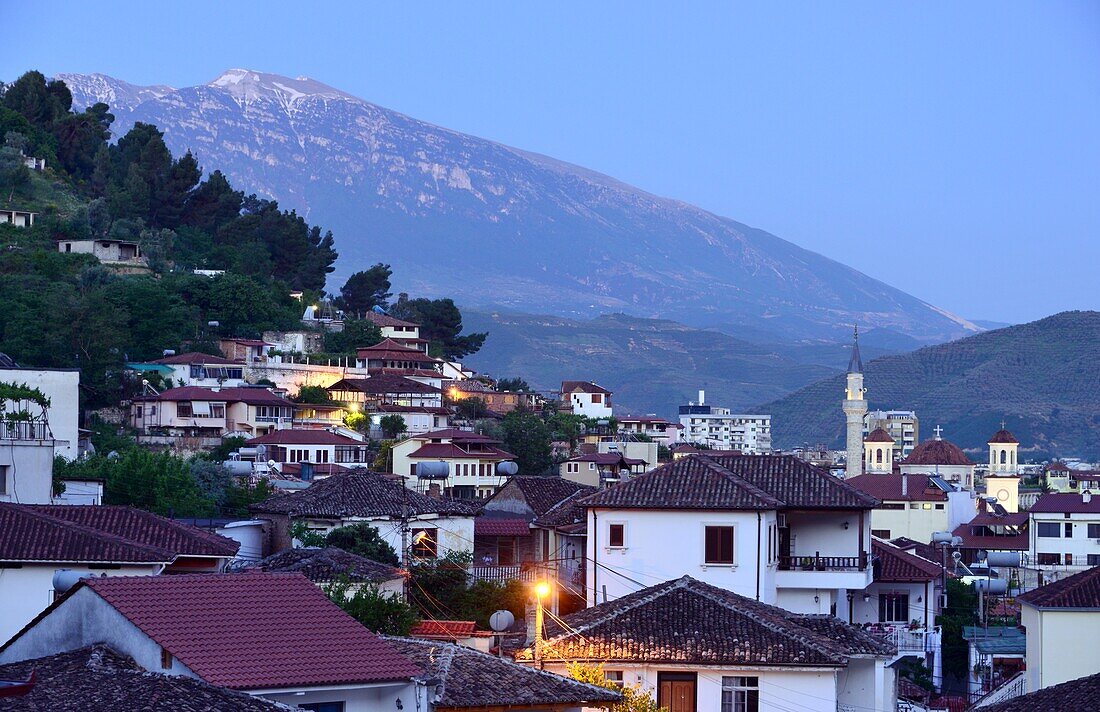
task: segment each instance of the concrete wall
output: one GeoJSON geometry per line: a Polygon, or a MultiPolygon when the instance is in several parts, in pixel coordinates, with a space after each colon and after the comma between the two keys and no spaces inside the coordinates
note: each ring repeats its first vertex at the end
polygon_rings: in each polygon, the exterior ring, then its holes
{"type": "Polygon", "coordinates": [[[370,686],[352,686],[302,690],[255,691],[250,694],[294,707],[305,704],[344,701],[344,712],[397,712],[399,699],[404,710],[430,710],[424,689],[410,682],[394,684],[386,684],[370,686]],[[417,695],[422,696],[418,702],[417,695]]]}
{"type": "Polygon", "coordinates": [[[17,384],[26,384],[42,391],[51,401],[47,414],[54,440],[61,441],[56,444],[57,454],[70,461],[78,457],[79,435],[78,431],[79,419],[79,370],[21,368],[15,369],[0,368],[0,382],[13,382],[17,384]]]}
{"type": "Polygon", "coordinates": [[[1100,610],[1050,610],[1040,611],[1025,603],[1022,607],[1022,623],[1027,630],[1026,649],[1028,693],[1034,691],[1100,672],[1100,646],[1084,642],[1100,640],[1100,610]]]}
{"type": "Polygon", "coordinates": [[[1073,571],[1083,570],[1089,566],[1088,556],[1100,556],[1100,540],[1088,536],[1089,524],[1100,525],[1100,512],[1092,513],[1071,513],[1068,518],[1062,513],[1041,513],[1031,512],[1029,526],[1030,546],[1030,561],[1033,566],[1039,566],[1038,553],[1058,554],[1059,558],[1059,565],[1042,565],[1040,568],[1073,571]],[[1059,537],[1039,537],[1039,523],[1054,523],[1058,526],[1059,537]],[[1072,524],[1072,537],[1065,537],[1065,524],[1072,524]],[[1065,566],[1065,556],[1068,552],[1072,557],[1072,566],[1065,566]]]}
{"type": "Polygon", "coordinates": [[[55,449],[53,440],[0,440],[0,478],[4,478],[0,485],[0,502],[9,502],[25,504],[50,504],[52,497],[52,472],[55,449]]]}
{"type": "Polygon", "coordinates": [[[852,709],[857,710],[874,710],[878,712],[893,712],[897,706],[896,679],[894,669],[886,667],[883,660],[860,658],[852,658],[846,669],[839,672],[837,681],[838,697],[838,710],[852,709]]]}
{"type": "Polygon", "coordinates": [[[904,507],[900,509],[888,509],[878,508],[872,511],[872,530],[885,530],[889,532],[888,538],[907,537],[920,542],[930,542],[934,531],[951,531],[948,527],[950,521],[947,502],[898,502],[904,507]]]}

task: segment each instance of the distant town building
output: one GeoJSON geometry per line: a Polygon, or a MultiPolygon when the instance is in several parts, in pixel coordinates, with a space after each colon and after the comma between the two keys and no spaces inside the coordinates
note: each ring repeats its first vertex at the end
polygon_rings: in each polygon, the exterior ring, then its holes
{"type": "Polygon", "coordinates": [[[866,436],[877,429],[881,429],[890,435],[895,444],[893,457],[894,461],[899,461],[910,454],[919,441],[919,420],[915,412],[910,410],[875,410],[867,413],[864,417],[863,431],[866,436]]]}
{"type": "Polygon", "coordinates": [[[560,394],[562,403],[571,409],[572,413],[595,419],[606,419],[613,416],[613,409],[611,400],[612,392],[594,383],[586,381],[562,381],[560,394]]]}
{"type": "Polygon", "coordinates": [[[658,444],[670,448],[680,442],[682,432],[684,428],[682,424],[654,416],[649,415],[645,416],[629,416],[617,418],[620,435],[643,436],[658,444]]]}
{"type": "Polygon", "coordinates": [[[737,450],[744,454],[770,454],[772,450],[771,416],[764,414],[735,414],[728,408],[713,406],[705,404],[705,392],[700,390],[698,402],[679,406],[679,420],[682,427],[681,438],[683,442],[704,446],[718,450],[737,450]]]}
{"type": "Polygon", "coordinates": [[[35,212],[12,209],[0,209],[0,224],[10,224],[16,227],[32,227],[38,214],[35,212]]]}

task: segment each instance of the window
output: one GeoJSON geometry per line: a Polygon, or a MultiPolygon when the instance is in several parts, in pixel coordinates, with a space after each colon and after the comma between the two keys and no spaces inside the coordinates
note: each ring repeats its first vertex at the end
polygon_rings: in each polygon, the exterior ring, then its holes
{"type": "Polygon", "coordinates": [[[891,530],[886,530],[879,529],[877,530],[872,530],[871,532],[872,536],[883,539],[887,539],[887,540],[891,538],[891,530]]]}
{"type": "Polygon", "coordinates": [[[1059,554],[1055,553],[1037,553],[1037,563],[1040,565],[1058,565],[1061,558],[1059,554]]]}
{"type": "Polygon", "coordinates": [[[625,548],[625,524],[618,523],[609,524],[608,535],[608,546],[614,548],[625,548]]]}
{"type": "Polygon", "coordinates": [[[171,669],[173,665],[173,655],[165,648],[161,646],[161,659],[160,663],[162,669],[167,670],[171,669]]]}
{"type": "Polygon", "coordinates": [[[308,710],[312,712],[344,712],[346,704],[342,701],[331,702],[307,703],[298,705],[298,709],[303,710],[308,710]]]}
{"type": "Polygon", "coordinates": [[[412,553],[414,557],[421,558],[436,558],[437,554],[437,536],[438,530],[434,528],[422,528],[412,530],[412,553]]]}
{"type": "Polygon", "coordinates": [[[934,507],[937,510],[944,510],[945,506],[942,504],[935,504],[934,507]]]}
{"type": "Polygon", "coordinates": [[[190,402],[178,402],[177,405],[177,417],[193,417],[192,405],[190,402]]]}
{"type": "Polygon", "coordinates": [[[1064,524],[1065,538],[1073,538],[1073,524],[1068,522],[1064,524]]]}
{"type": "Polygon", "coordinates": [[[909,505],[910,509],[920,509],[920,503],[919,503],[914,502],[909,505]]]}
{"type": "Polygon", "coordinates": [[[734,526],[705,526],[705,556],[704,560],[706,564],[725,564],[730,565],[734,563],[734,526]]]}
{"type": "Polygon", "coordinates": [[[721,712],[759,712],[759,678],[755,676],[722,676],[721,712]]]}
{"type": "Polygon", "coordinates": [[[604,673],[605,680],[617,686],[621,687],[624,685],[623,670],[605,670],[604,673]]]}
{"type": "Polygon", "coordinates": [[[9,465],[0,465],[0,495],[4,495],[8,494],[8,471],[11,466],[9,465]]]}
{"type": "Polygon", "coordinates": [[[1100,524],[1095,524],[1091,523],[1087,525],[1087,537],[1095,539],[1100,538],[1100,524]]]}
{"type": "Polygon", "coordinates": [[[603,402],[603,398],[602,394],[595,393],[597,394],[592,394],[592,404],[599,404],[603,402]]]}
{"type": "Polygon", "coordinates": [[[908,593],[881,593],[879,596],[879,622],[888,623],[904,623],[909,621],[909,597],[908,593]]]}
{"type": "Polygon", "coordinates": [[[1087,566],[1100,566],[1100,554],[1088,554],[1087,557],[1087,566]]]}
{"type": "Polygon", "coordinates": [[[1061,530],[1057,522],[1037,522],[1037,536],[1044,538],[1059,538],[1061,530]]]}
{"type": "Polygon", "coordinates": [[[1064,557],[1065,561],[1065,565],[1069,566],[1073,565],[1073,558],[1071,553],[1065,553],[1064,557]]]}
{"type": "Polygon", "coordinates": [[[932,504],[930,503],[924,503],[921,507],[925,510],[931,510],[932,508],[932,504]]]}

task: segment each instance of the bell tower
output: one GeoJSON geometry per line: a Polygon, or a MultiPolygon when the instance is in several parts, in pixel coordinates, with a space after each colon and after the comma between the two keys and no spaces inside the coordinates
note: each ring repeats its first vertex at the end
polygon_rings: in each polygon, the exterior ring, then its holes
{"type": "Polygon", "coordinates": [[[853,333],[853,345],[846,378],[846,392],[842,407],[846,420],[846,450],[847,454],[846,477],[858,476],[864,473],[863,462],[864,454],[863,433],[864,419],[867,412],[867,403],[865,397],[863,367],[859,350],[857,325],[853,333]]]}
{"type": "Polygon", "coordinates": [[[992,436],[988,442],[989,450],[989,470],[985,480],[987,496],[993,498],[1009,512],[1019,512],[1019,486],[1018,455],[1019,441],[1005,427],[1005,423],[1002,421],[1000,430],[992,436]]]}

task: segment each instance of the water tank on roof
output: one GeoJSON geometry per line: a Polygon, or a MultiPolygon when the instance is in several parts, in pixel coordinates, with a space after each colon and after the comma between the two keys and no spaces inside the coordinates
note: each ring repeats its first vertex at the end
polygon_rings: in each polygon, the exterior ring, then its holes
{"type": "Polygon", "coordinates": [[[247,476],[251,474],[252,470],[252,463],[250,462],[238,460],[227,460],[222,463],[224,468],[230,472],[233,476],[247,476]]]}
{"type": "Polygon", "coordinates": [[[57,595],[63,594],[73,587],[80,579],[92,576],[92,574],[85,572],[81,572],[65,569],[61,569],[56,571],[52,579],[52,585],[57,595]]]}
{"type": "Polygon", "coordinates": [[[987,565],[993,567],[1007,567],[1014,568],[1020,566],[1020,556],[1019,552],[1002,551],[992,551],[987,553],[986,560],[987,565]]]}
{"type": "Polygon", "coordinates": [[[387,313],[385,309],[379,305],[372,306],[372,311],[375,313],[384,315],[387,313]]]}
{"type": "Polygon", "coordinates": [[[163,357],[167,357],[174,356],[177,352],[173,349],[165,349],[161,352],[163,357]]]}
{"type": "Polygon", "coordinates": [[[1005,579],[989,579],[979,578],[974,580],[974,586],[976,591],[991,594],[1002,595],[1006,593],[1008,589],[1008,581],[1005,579]]]}
{"type": "Polygon", "coordinates": [[[511,477],[518,473],[518,464],[512,461],[504,461],[499,463],[498,463],[496,468],[498,475],[511,477]]]}
{"type": "Polygon", "coordinates": [[[449,463],[440,461],[438,462],[429,462],[419,463],[416,468],[416,476],[420,479],[446,479],[450,473],[449,463]]]}

